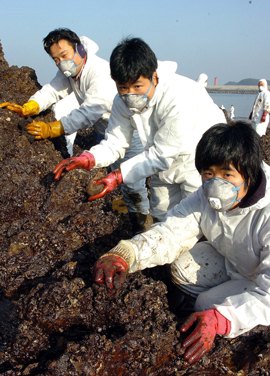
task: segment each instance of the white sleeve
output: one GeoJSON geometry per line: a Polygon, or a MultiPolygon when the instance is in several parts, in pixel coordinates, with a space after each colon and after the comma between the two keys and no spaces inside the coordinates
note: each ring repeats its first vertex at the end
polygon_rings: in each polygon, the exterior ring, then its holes
{"type": "Polygon", "coordinates": [[[75,109],[66,117],[60,118],[66,134],[70,134],[78,130],[93,126],[102,116],[105,112],[111,112],[113,100],[116,94],[116,86],[113,80],[112,80],[104,69],[95,69],[95,72],[88,72],[83,80],[82,84],[84,87],[84,91],[83,101],[79,109],[75,109]]]}
{"type": "Polygon", "coordinates": [[[135,129],[131,123],[131,112],[126,109],[124,104],[121,98],[117,94],[113,103],[111,115],[109,121],[108,127],[105,134],[105,140],[103,140],[97,145],[91,148],[89,151],[94,156],[95,160],[95,168],[105,167],[108,166],[117,160],[123,158],[127,149],[128,149],[131,143],[133,133],[135,129]]]}
{"type": "Polygon", "coordinates": [[[130,269],[130,273],[140,270],[158,265],[170,264],[182,254],[192,248],[200,238],[203,235],[200,227],[201,209],[201,202],[198,191],[196,191],[169,211],[165,220],[155,225],[149,230],[141,234],[134,237],[129,241],[133,248],[135,253],[135,260],[130,269]]]}
{"type": "Polygon", "coordinates": [[[29,100],[33,100],[38,103],[40,108],[40,112],[45,110],[53,104],[69,95],[73,91],[69,81],[59,70],[56,75],[50,83],[45,85],[37,92],[32,96],[31,96],[29,100]]]}

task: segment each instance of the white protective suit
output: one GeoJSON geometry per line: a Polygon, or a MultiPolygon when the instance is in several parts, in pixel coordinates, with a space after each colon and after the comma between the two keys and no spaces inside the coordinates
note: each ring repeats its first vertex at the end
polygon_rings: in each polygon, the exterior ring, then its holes
{"type": "Polygon", "coordinates": [[[231,331],[226,337],[233,338],[259,325],[270,325],[270,167],[262,162],[262,180],[259,187],[242,208],[238,207],[226,212],[218,212],[211,208],[205,198],[202,187],[177,205],[169,212],[164,222],[156,224],[148,231],[136,236],[130,240],[120,241],[129,253],[130,273],[157,265],[170,264],[173,271],[173,279],[179,286],[183,283],[185,292],[194,291],[193,286],[198,290],[195,311],[215,308],[231,322],[231,331]],[[195,244],[204,235],[208,241],[195,244]],[[197,260],[201,263],[199,268],[197,260]]]}
{"type": "Polygon", "coordinates": [[[119,95],[115,97],[105,139],[100,144],[91,148],[90,152],[95,156],[96,168],[107,166],[125,155],[125,151],[129,147],[133,132],[137,129],[145,151],[120,165],[124,183],[129,184],[146,177],[151,176],[151,186],[150,211],[151,215],[159,220],[163,219],[168,210],[200,186],[201,180],[194,163],[196,145],[204,132],[211,126],[218,123],[226,123],[224,115],[208,94],[205,89],[192,80],[175,73],[178,64],[171,62],[159,62],[157,71],[158,81],[153,97],[141,114],[135,114],[128,109],[119,95]]]}
{"type": "MultiPolygon", "coordinates": [[[[67,145],[69,154],[73,156],[73,145],[77,130],[93,126],[97,134],[104,136],[107,127],[113,101],[117,91],[115,83],[110,76],[110,70],[109,63],[105,60],[97,56],[98,46],[95,42],[84,36],[79,38],[87,53],[87,59],[81,75],[79,84],[71,77],[67,78],[60,70],[49,84],[45,85],[29,99],[38,102],[40,109],[40,113],[55,103],[54,110],[56,119],[61,121],[67,135],[67,145]]],[[[140,203],[135,207],[132,202],[129,202],[129,195],[123,195],[130,212],[137,211],[143,214],[147,214],[149,210],[149,203],[147,191],[145,184],[145,179],[139,180],[132,184],[123,185],[123,193],[127,191],[140,197],[140,203]]],[[[143,151],[143,147],[137,132],[135,132],[132,139],[132,144],[127,153],[124,160],[130,158],[143,151]]],[[[113,169],[117,169],[122,161],[118,161],[118,165],[114,164],[113,169]]]]}
{"type": "Polygon", "coordinates": [[[207,85],[208,77],[205,73],[201,73],[197,79],[196,82],[197,82],[203,86],[204,87],[208,86],[207,85]]]}
{"type": "Polygon", "coordinates": [[[234,106],[231,106],[229,112],[229,116],[231,120],[234,120],[235,115],[234,114],[234,106]]]}
{"type": "Polygon", "coordinates": [[[261,92],[259,92],[255,100],[252,111],[252,116],[251,120],[252,122],[252,126],[257,133],[261,136],[265,135],[269,121],[270,103],[270,92],[268,91],[268,87],[266,79],[262,79],[258,82],[263,81],[265,85],[265,89],[261,92]],[[268,112],[265,122],[261,122],[261,118],[263,114],[264,110],[268,112]]]}

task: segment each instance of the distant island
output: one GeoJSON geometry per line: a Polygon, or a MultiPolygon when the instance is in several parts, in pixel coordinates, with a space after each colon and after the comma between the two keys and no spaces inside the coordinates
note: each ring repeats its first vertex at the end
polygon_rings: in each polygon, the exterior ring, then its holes
{"type": "MultiPolygon", "coordinates": [[[[207,85],[206,89],[209,93],[213,93],[234,94],[256,94],[258,91],[258,83],[259,79],[249,78],[236,82],[230,81],[224,85],[208,86],[207,85]]],[[[270,85],[270,81],[268,80],[267,79],[268,85],[270,85]]]]}
{"type": "MultiPolygon", "coordinates": [[[[229,85],[234,86],[244,85],[247,86],[257,86],[258,84],[259,79],[249,78],[245,79],[244,79],[238,82],[229,81],[229,82],[224,85],[225,86],[229,85]]],[[[269,87],[270,82],[269,80],[267,80],[268,85],[269,87]]]]}

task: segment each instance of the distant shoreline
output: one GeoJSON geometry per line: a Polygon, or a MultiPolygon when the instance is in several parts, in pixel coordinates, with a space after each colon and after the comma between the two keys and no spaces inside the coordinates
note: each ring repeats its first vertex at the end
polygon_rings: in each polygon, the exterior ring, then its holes
{"type": "Polygon", "coordinates": [[[206,89],[208,93],[227,94],[257,94],[258,90],[258,87],[256,86],[250,86],[240,85],[236,86],[230,85],[224,85],[222,86],[207,86],[206,89]]]}

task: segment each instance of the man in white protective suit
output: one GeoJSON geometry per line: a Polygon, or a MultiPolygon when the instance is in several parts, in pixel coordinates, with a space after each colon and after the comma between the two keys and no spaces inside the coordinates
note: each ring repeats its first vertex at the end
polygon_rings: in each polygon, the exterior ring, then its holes
{"type": "MultiPolygon", "coordinates": [[[[195,302],[194,311],[179,329],[184,332],[192,327],[192,331],[181,345],[186,349],[185,358],[189,363],[193,363],[210,350],[217,334],[230,338],[236,337],[259,325],[270,325],[270,167],[262,161],[263,150],[260,137],[248,123],[238,121],[232,125],[218,124],[207,130],[197,145],[195,164],[201,175],[203,185],[196,191],[170,210],[164,221],[153,225],[151,229],[136,236],[129,240],[121,240],[117,246],[99,258],[94,267],[94,281],[99,284],[106,284],[109,294],[123,284],[128,274],[158,265],[170,264],[171,279],[182,293],[182,298],[195,302]],[[202,240],[203,235],[207,241],[202,240]]],[[[174,299],[179,299],[180,312],[182,300],[177,292],[174,299]]]]}
{"type": "Polygon", "coordinates": [[[173,62],[158,62],[154,53],[144,41],[138,38],[128,38],[123,41],[113,50],[110,60],[111,75],[116,83],[118,93],[115,97],[107,131],[104,140],[77,158],[64,160],[54,170],[56,180],[60,178],[62,171],[68,171],[78,167],[89,169],[107,166],[122,158],[129,147],[133,133],[137,130],[144,148],[143,152],[120,164],[120,168],[107,176],[96,181],[96,184],[104,184],[104,190],[90,199],[102,197],[123,182],[127,184],[133,184],[138,180],[151,176],[150,213],[155,220],[163,220],[168,210],[199,187],[200,183],[200,177],[195,167],[194,161],[196,144],[205,130],[215,123],[226,121],[223,113],[213,101],[204,88],[192,80],[176,74],[177,64],[173,62]]]}
{"type": "Polygon", "coordinates": [[[259,91],[255,100],[252,111],[249,116],[249,118],[252,122],[252,126],[260,136],[262,136],[266,134],[267,127],[269,123],[270,101],[270,93],[268,90],[268,85],[266,80],[265,79],[261,79],[258,83],[258,89],[259,91]]]}
{"type": "MultiPolygon", "coordinates": [[[[18,113],[22,116],[33,116],[45,110],[54,104],[53,109],[57,121],[51,123],[37,122],[29,123],[25,129],[37,139],[53,138],[62,135],[66,135],[68,153],[73,156],[73,145],[77,130],[90,127],[94,128],[97,142],[101,141],[104,137],[111,111],[113,100],[117,92],[115,83],[110,76],[109,63],[96,55],[98,48],[97,44],[85,36],[79,38],[75,32],[65,28],[60,28],[52,31],[43,39],[44,50],[51,56],[58,68],[58,72],[50,83],[45,85],[38,91],[22,106],[12,103],[3,103],[0,107],[5,107],[18,113]]],[[[122,185],[123,196],[136,227],[136,221],[140,220],[143,224],[149,211],[149,202],[145,179],[139,179],[133,184],[122,185]],[[134,204],[133,197],[137,198],[134,204]]],[[[121,160],[117,161],[111,169],[118,169],[120,163],[136,155],[144,150],[137,131],[133,135],[131,145],[121,160]]]]}

